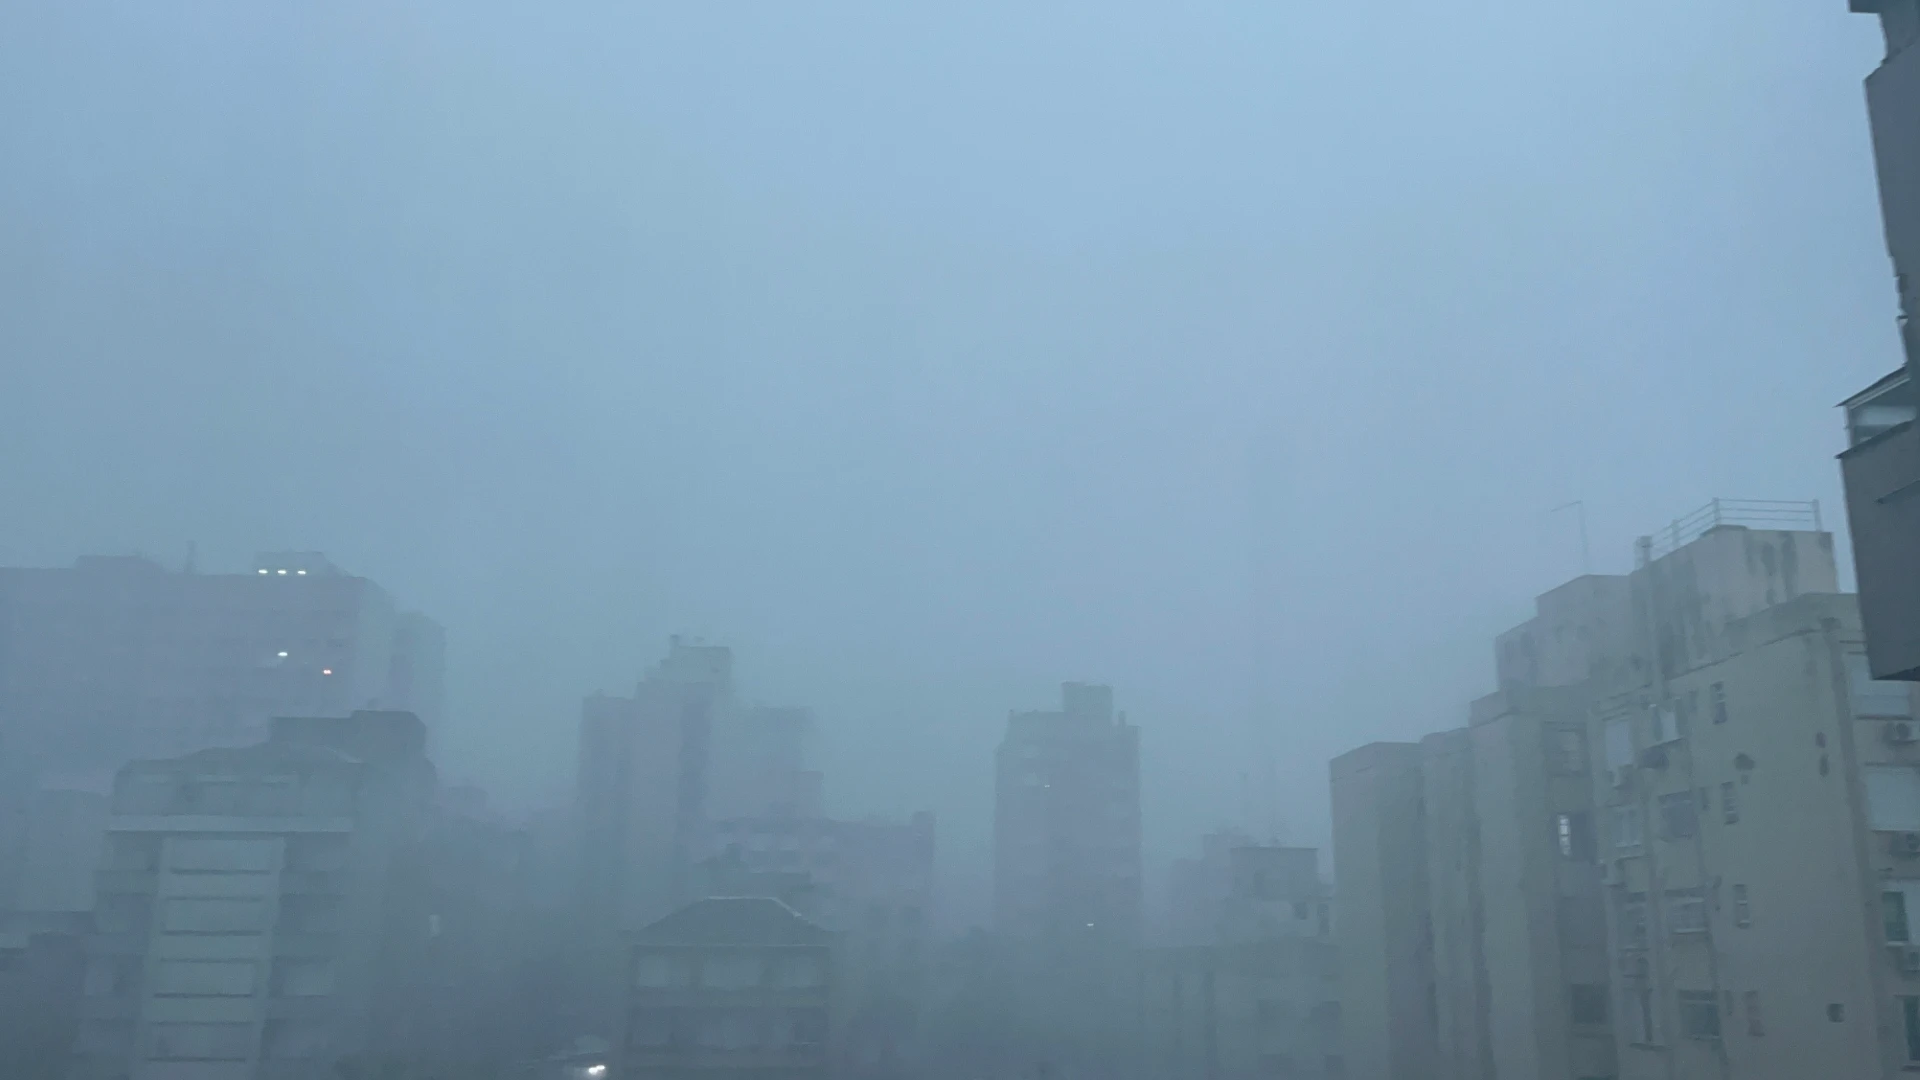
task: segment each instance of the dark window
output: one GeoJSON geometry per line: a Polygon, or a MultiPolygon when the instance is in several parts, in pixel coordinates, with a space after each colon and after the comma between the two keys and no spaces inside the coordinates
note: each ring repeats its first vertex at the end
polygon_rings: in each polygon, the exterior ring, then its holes
{"type": "Polygon", "coordinates": [[[1748,888],[1745,884],[1732,885],[1733,915],[1736,927],[1744,928],[1751,926],[1751,915],[1748,888]]]}
{"type": "Polygon", "coordinates": [[[1572,1023],[1579,1025],[1604,1025],[1608,1023],[1608,988],[1602,985],[1576,984],[1570,987],[1570,1012],[1572,1023]]]}
{"type": "Polygon", "coordinates": [[[1731,824],[1738,822],[1739,818],[1736,789],[1736,784],[1730,780],[1721,784],[1722,815],[1724,823],[1731,824]]]}
{"type": "Polygon", "coordinates": [[[1559,813],[1556,824],[1558,843],[1563,857],[1575,862],[1590,863],[1597,857],[1596,847],[1590,815],[1585,812],[1559,813]]]}
{"type": "Polygon", "coordinates": [[[1844,1021],[1845,1017],[1845,1008],[1843,1003],[1832,1003],[1827,1006],[1827,1015],[1830,1022],[1838,1023],[1844,1021]]]}
{"type": "Polygon", "coordinates": [[[1728,719],[1728,711],[1724,683],[1715,682],[1710,688],[1710,695],[1712,714],[1712,723],[1717,724],[1725,724],[1728,719]]]}
{"type": "Polygon", "coordinates": [[[1886,890],[1882,892],[1883,921],[1887,943],[1908,944],[1911,940],[1905,893],[1898,890],[1886,890]]]}
{"type": "Polygon", "coordinates": [[[1745,991],[1743,995],[1744,1010],[1749,1035],[1760,1036],[1766,1034],[1760,1004],[1759,991],[1745,991]]]}
{"type": "Polygon", "coordinates": [[[1295,901],[1292,906],[1294,918],[1298,920],[1304,920],[1308,918],[1311,910],[1309,902],[1295,901]]]}
{"type": "Polygon", "coordinates": [[[1718,996],[1712,992],[1692,991],[1681,991],[1677,994],[1682,1034],[1689,1038],[1698,1039],[1717,1039],[1721,1037],[1720,1006],[1718,996]]]}
{"type": "Polygon", "coordinates": [[[1670,840],[1689,838],[1695,835],[1697,824],[1695,795],[1691,790],[1660,796],[1659,807],[1663,837],[1670,840]]]}

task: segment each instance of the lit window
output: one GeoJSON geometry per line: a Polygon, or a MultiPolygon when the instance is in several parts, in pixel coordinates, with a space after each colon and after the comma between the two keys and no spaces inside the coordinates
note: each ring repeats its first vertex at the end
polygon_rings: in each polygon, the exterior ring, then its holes
{"type": "Polygon", "coordinates": [[[321,672],[322,676],[330,676],[333,674],[333,670],[330,668],[323,668],[321,672]]]}
{"type": "Polygon", "coordinates": [[[284,650],[280,650],[276,655],[280,658],[286,658],[289,656],[289,652],[284,650]]]}
{"type": "Polygon", "coordinates": [[[296,574],[302,576],[306,575],[308,573],[305,569],[300,569],[295,571],[296,574]]]}
{"type": "Polygon", "coordinates": [[[279,569],[277,572],[278,574],[284,576],[289,572],[285,569],[279,569]]]}
{"type": "Polygon", "coordinates": [[[270,570],[263,568],[256,571],[260,575],[268,575],[270,570]]]}

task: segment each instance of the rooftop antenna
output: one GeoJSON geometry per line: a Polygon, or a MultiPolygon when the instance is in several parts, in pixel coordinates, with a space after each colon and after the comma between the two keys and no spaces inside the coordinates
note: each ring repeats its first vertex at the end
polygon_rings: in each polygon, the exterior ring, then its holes
{"type": "Polygon", "coordinates": [[[1576,512],[1580,533],[1581,551],[1581,568],[1583,576],[1592,573],[1586,514],[1583,500],[1575,500],[1555,507],[1548,513],[1555,514],[1571,509],[1576,512]]]}

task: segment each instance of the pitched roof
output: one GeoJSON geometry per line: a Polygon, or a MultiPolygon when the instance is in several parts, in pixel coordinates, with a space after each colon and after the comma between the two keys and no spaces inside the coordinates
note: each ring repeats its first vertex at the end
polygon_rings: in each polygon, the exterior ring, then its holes
{"type": "Polygon", "coordinates": [[[635,939],[638,943],[664,945],[826,945],[833,939],[830,932],[811,922],[777,899],[761,897],[713,897],[691,903],[641,929],[635,939]]]}

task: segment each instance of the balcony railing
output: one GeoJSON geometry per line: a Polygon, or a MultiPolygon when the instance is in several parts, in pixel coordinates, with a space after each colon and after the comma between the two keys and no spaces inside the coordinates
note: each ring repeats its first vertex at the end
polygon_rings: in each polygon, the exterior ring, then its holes
{"type": "Polygon", "coordinates": [[[1787,531],[1823,531],[1819,501],[1756,500],[1715,498],[1705,507],[1676,519],[1667,527],[1640,540],[1638,563],[1642,565],[1671,553],[1715,529],[1728,526],[1787,531]]]}

